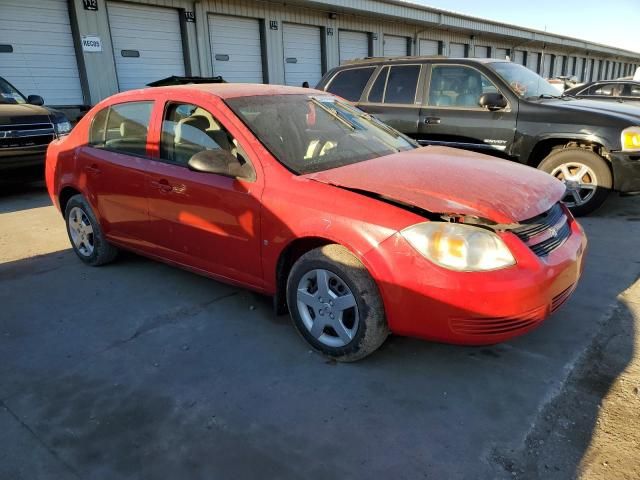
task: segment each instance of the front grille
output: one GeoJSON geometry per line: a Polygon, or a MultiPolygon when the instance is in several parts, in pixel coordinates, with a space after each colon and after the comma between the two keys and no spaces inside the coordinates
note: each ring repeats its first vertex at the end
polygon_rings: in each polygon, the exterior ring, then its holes
{"type": "Polygon", "coordinates": [[[54,129],[52,123],[31,123],[27,124],[0,125],[0,150],[4,149],[21,148],[44,146],[48,145],[55,137],[54,129]]]}
{"type": "Polygon", "coordinates": [[[511,231],[515,234],[538,256],[546,256],[562,245],[571,234],[571,229],[567,215],[559,203],[557,203],[548,211],[531,219],[520,222],[521,226],[511,231]]]}

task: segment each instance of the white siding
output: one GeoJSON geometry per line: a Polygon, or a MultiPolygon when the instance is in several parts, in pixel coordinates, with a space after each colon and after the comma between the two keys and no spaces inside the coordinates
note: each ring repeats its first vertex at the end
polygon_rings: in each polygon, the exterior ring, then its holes
{"type": "Polygon", "coordinates": [[[283,26],[283,32],[285,85],[300,86],[306,81],[312,87],[316,85],[320,80],[322,76],[322,55],[320,39],[320,30],[318,27],[285,23],[283,26]]]}
{"type": "Polygon", "coordinates": [[[0,44],[12,46],[13,52],[0,54],[0,74],[26,95],[35,94],[42,96],[48,105],[77,105],[84,104],[69,18],[67,2],[63,0],[0,0],[0,44]]]}
{"type": "Polygon", "coordinates": [[[183,53],[178,10],[174,9],[112,2],[108,2],[107,6],[118,82],[120,91],[144,87],[147,83],[173,75],[181,76],[185,74],[183,53]],[[124,57],[122,51],[139,51],[139,57],[124,57]]]}
{"type": "Polygon", "coordinates": [[[401,56],[406,56],[408,53],[408,48],[407,37],[403,37],[384,34],[384,57],[401,56]]]}
{"type": "Polygon", "coordinates": [[[369,35],[364,32],[360,32],[341,30],[339,32],[339,60],[341,64],[348,60],[369,57],[369,35]]]}
{"type": "Polygon", "coordinates": [[[262,52],[259,20],[248,18],[218,15],[210,15],[208,20],[213,70],[213,75],[221,75],[227,82],[256,83],[262,83],[264,80],[262,66],[262,52]]]}

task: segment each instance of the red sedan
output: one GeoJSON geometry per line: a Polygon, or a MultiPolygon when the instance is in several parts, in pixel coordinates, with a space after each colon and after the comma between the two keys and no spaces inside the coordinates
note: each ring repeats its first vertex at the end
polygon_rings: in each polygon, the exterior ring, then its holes
{"type": "Polygon", "coordinates": [[[154,88],[118,94],[98,103],[66,137],[51,144],[47,153],[46,180],[51,198],[64,215],[71,243],[80,260],[92,266],[111,262],[122,248],[273,296],[279,312],[289,311],[298,330],[315,349],[339,360],[357,360],[378,349],[390,332],[457,344],[487,344],[500,342],[533,329],[570,296],[580,276],[587,241],[582,229],[561,202],[565,186],[539,170],[469,152],[437,147],[420,148],[415,142],[326,92],[280,86],[219,84],[154,88]]]}

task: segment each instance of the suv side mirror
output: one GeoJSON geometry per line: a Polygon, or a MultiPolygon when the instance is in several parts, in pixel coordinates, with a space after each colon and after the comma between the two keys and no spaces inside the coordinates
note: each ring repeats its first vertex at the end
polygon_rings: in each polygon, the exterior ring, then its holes
{"type": "Polygon", "coordinates": [[[27,99],[28,103],[33,105],[40,106],[44,105],[44,101],[42,97],[38,95],[29,95],[27,99]]]}
{"type": "Polygon", "coordinates": [[[495,111],[503,109],[507,107],[507,102],[505,98],[502,94],[498,93],[486,93],[481,95],[479,99],[479,105],[491,111],[495,111]]]}
{"type": "Polygon", "coordinates": [[[234,178],[247,176],[247,164],[242,165],[228,150],[220,149],[202,151],[195,154],[189,159],[187,166],[190,170],[206,173],[211,173],[234,178]]]}

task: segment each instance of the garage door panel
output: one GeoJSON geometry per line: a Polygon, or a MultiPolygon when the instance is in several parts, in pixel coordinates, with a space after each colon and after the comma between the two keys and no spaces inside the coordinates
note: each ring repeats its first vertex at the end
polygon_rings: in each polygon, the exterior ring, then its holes
{"type": "Polygon", "coordinates": [[[320,40],[320,28],[313,26],[286,24],[283,24],[283,30],[285,82],[288,85],[300,86],[304,81],[308,82],[310,86],[316,85],[320,80],[322,76],[322,52],[320,40]],[[296,59],[295,63],[287,62],[287,59],[296,59]]]}
{"type": "Polygon", "coordinates": [[[178,9],[137,5],[115,2],[108,2],[107,7],[119,87],[120,91],[144,87],[148,83],[173,75],[181,76],[185,74],[184,59],[178,9]],[[139,52],[139,57],[123,57],[122,50],[131,50],[139,52]]]}
{"type": "Polygon", "coordinates": [[[66,0],[0,0],[2,4],[0,18],[0,44],[12,44],[13,52],[0,54],[0,74],[25,94],[37,94],[42,96],[48,105],[76,105],[84,103],[66,0]]]}
{"type": "Polygon", "coordinates": [[[405,37],[389,35],[384,35],[384,47],[383,45],[384,56],[405,56],[408,54],[407,43],[407,38],[405,37]]]}
{"type": "Polygon", "coordinates": [[[369,35],[365,32],[356,32],[343,30],[339,30],[339,57],[340,63],[355,59],[369,57],[369,35]]]}
{"type": "Polygon", "coordinates": [[[439,54],[439,42],[434,40],[430,40],[420,39],[419,42],[419,54],[425,56],[433,56],[439,54]]]}
{"type": "Polygon", "coordinates": [[[214,75],[221,75],[226,81],[248,83],[264,83],[262,52],[262,45],[260,27],[260,21],[253,18],[218,15],[210,15],[208,19],[209,25],[209,33],[212,56],[214,75]]]}
{"type": "Polygon", "coordinates": [[[449,49],[450,47],[450,55],[448,55],[452,58],[464,58],[465,56],[465,44],[451,43],[449,49]]]}

